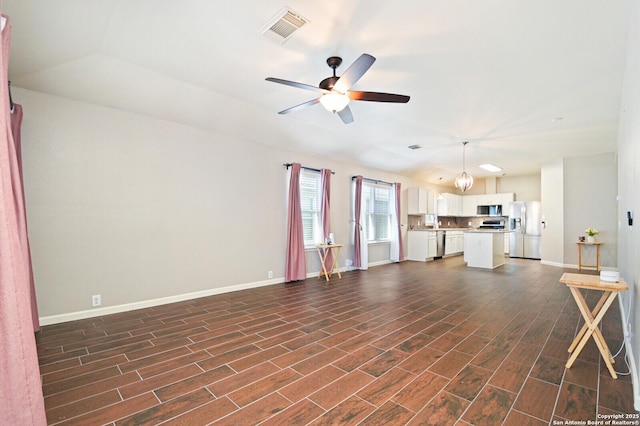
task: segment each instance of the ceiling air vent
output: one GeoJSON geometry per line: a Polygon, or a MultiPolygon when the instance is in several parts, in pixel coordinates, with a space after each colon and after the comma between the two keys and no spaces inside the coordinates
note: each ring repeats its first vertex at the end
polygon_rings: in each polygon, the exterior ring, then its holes
{"type": "Polygon", "coordinates": [[[283,43],[291,37],[293,33],[304,25],[309,22],[309,21],[287,7],[285,7],[276,14],[262,30],[262,34],[281,43],[283,43]]]}

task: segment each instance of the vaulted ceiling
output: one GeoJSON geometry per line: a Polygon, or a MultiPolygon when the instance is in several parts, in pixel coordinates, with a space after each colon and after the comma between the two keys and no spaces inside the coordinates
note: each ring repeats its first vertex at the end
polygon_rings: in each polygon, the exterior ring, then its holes
{"type": "Polygon", "coordinates": [[[3,13],[9,15],[13,33],[9,75],[13,86],[115,108],[296,151],[303,151],[399,173],[436,183],[450,183],[462,167],[462,141],[469,141],[466,150],[466,170],[477,177],[494,175],[476,167],[484,162],[501,166],[505,175],[537,173],[544,162],[557,158],[615,152],[629,13],[631,0],[602,1],[596,0],[397,0],[325,0],[321,2],[261,0],[206,1],[202,0],[3,0],[3,13]],[[337,69],[338,76],[364,52],[378,59],[352,89],[396,93],[412,96],[407,104],[350,102],[355,121],[347,125],[319,104],[284,116],[277,112],[317,97],[312,92],[264,81],[269,76],[315,85],[332,73],[325,60],[331,56],[343,57],[343,65],[337,69]],[[261,32],[285,5],[309,21],[283,43],[261,32]]]}

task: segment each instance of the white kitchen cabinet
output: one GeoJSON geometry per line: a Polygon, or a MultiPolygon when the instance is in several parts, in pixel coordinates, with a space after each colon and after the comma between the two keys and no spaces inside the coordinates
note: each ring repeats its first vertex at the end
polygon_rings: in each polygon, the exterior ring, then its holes
{"type": "Polygon", "coordinates": [[[458,216],[462,215],[462,197],[458,195],[454,194],[446,193],[442,193],[437,201],[437,206],[438,216],[458,216]]]}
{"type": "Polygon", "coordinates": [[[463,232],[459,232],[455,237],[455,243],[454,247],[456,251],[454,252],[457,253],[463,253],[464,249],[464,234],[463,232]]]}
{"type": "Polygon", "coordinates": [[[426,231],[407,231],[407,260],[420,261],[425,261],[429,256],[429,242],[428,240],[430,232],[426,231]]]}
{"type": "Polygon", "coordinates": [[[434,195],[433,191],[423,188],[408,188],[407,193],[408,204],[407,209],[407,214],[412,215],[434,214],[434,195]]]}
{"type": "Polygon", "coordinates": [[[503,205],[503,211],[508,208],[509,202],[514,200],[514,193],[500,193],[498,194],[486,194],[478,195],[477,201],[477,205],[503,205]]]}
{"type": "Polygon", "coordinates": [[[428,231],[430,232],[427,232],[428,236],[428,257],[431,258],[435,257],[437,254],[437,233],[432,231],[428,231]]]}
{"type": "Polygon", "coordinates": [[[453,247],[453,235],[448,232],[447,232],[445,236],[445,246],[444,255],[449,255],[453,253],[454,252],[453,247]]]}
{"type": "Polygon", "coordinates": [[[504,235],[504,254],[507,255],[509,254],[510,244],[510,234],[509,232],[505,232],[504,235]]]}
{"type": "Polygon", "coordinates": [[[427,214],[434,215],[435,215],[435,196],[434,191],[430,190],[427,190],[427,214]]]}
{"type": "Polygon", "coordinates": [[[478,195],[478,197],[477,201],[478,205],[488,205],[492,204],[492,196],[496,195],[494,194],[480,194],[482,195],[478,195]]]}
{"type": "Polygon", "coordinates": [[[464,249],[464,233],[461,231],[448,231],[447,229],[445,236],[445,255],[452,255],[462,253],[464,249]]]}
{"type": "Polygon", "coordinates": [[[501,203],[503,207],[503,215],[508,215],[509,203],[514,201],[515,197],[514,193],[504,193],[499,195],[501,195],[501,203]]]}
{"type": "Polygon", "coordinates": [[[477,208],[479,195],[468,195],[466,196],[462,196],[462,216],[475,216],[477,213],[477,208]]]}

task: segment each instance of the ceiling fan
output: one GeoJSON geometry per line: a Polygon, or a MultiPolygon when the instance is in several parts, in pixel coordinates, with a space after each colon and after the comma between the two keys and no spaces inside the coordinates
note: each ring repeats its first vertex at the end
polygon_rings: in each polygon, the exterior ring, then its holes
{"type": "Polygon", "coordinates": [[[353,91],[349,90],[367,71],[377,59],[366,53],[360,56],[340,77],[336,76],[336,69],[342,62],[342,58],[334,56],[327,59],[327,64],[333,71],[333,75],[321,81],[318,87],[296,82],[272,77],[266,78],[267,81],[273,82],[319,93],[319,97],[279,112],[279,114],[286,114],[320,103],[328,110],[337,114],[345,124],[353,122],[353,116],[348,104],[350,100],[397,103],[407,103],[411,97],[403,95],[375,92],[353,91]]]}

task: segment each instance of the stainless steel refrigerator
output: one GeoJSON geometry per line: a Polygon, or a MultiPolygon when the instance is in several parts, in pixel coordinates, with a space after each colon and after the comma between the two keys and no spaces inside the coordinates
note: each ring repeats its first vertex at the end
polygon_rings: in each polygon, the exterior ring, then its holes
{"type": "Polygon", "coordinates": [[[539,201],[530,201],[528,202],[512,202],[509,206],[509,222],[510,240],[509,253],[510,257],[537,259],[541,259],[541,205],[539,201]]]}

